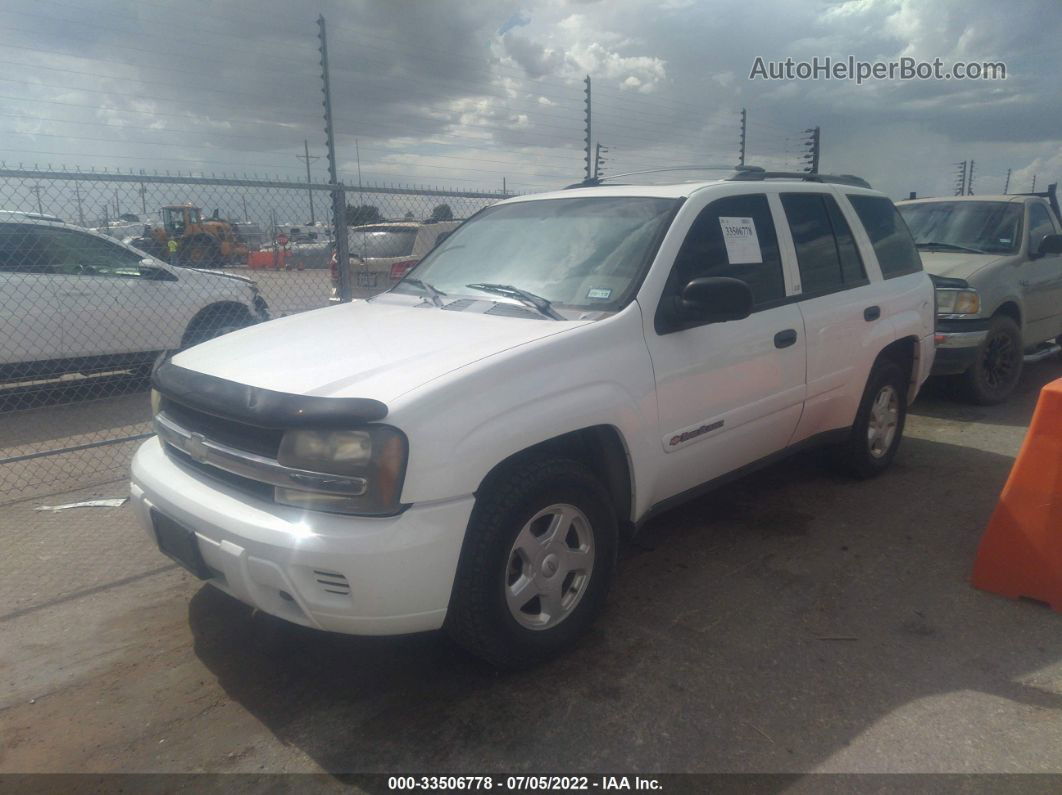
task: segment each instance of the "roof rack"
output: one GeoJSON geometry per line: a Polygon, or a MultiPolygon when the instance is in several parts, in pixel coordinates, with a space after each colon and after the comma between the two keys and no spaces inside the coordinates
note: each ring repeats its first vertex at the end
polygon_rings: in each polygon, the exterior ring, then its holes
{"type": "Polygon", "coordinates": [[[565,187],[569,189],[598,186],[604,182],[625,177],[646,174],[682,171],[722,171],[743,173],[748,172],[759,172],[764,170],[757,166],[730,165],[686,165],[640,170],[599,177],[592,177],[565,187]]]}
{"type": "Polygon", "coordinates": [[[1040,197],[1048,200],[1049,204],[1054,211],[1057,217],[1062,218],[1062,213],[1060,210],[1057,194],[1057,183],[1048,184],[1047,190],[1042,192],[1030,192],[1010,194],[1011,195],[1040,197]]]}
{"type": "Polygon", "coordinates": [[[760,181],[770,179],[796,179],[807,182],[841,184],[869,188],[873,187],[866,180],[860,177],[846,174],[836,175],[800,172],[769,171],[759,166],[741,165],[686,165],[635,171],[595,178],[589,178],[577,183],[567,186],[567,189],[598,186],[607,181],[635,175],[682,171],[722,171],[731,172],[729,176],[723,178],[728,181],[760,181]]]}
{"type": "Polygon", "coordinates": [[[846,174],[836,175],[802,172],[767,171],[762,169],[757,169],[738,172],[726,179],[730,181],[759,181],[769,179],[798,179],[802,181],[822,183],[841,184],[869,188],[873,187],[866,180],[858,176],[846,174]]]}

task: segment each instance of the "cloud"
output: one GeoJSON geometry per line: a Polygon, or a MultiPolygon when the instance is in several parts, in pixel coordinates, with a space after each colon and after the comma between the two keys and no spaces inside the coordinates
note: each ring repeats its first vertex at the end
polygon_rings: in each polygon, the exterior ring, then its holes
{"type": "Polygon", "coordinates": [[[501,26],[497,31],[497,35],[502,36],[511,30],[517,27],[521,27],[529,25],[531,21],[531,16],[521,11],[517,11],[510,16],[501,26]]]}

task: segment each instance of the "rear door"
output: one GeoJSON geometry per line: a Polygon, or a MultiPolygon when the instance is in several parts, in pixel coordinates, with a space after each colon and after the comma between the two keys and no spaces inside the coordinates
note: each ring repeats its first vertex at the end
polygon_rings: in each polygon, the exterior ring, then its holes
{"type": "Polygon", "coordinates": [[[755,302],[753,314],[745,319],[661,332],[649,310],[645,333],[656,377],[660,440],[664,453],[653,501],[665,499],[784,449],[797,426],[803,404],[806,345],[799,308],[787,300],[787,284],[775,226],[775,213],[765,191],[750,193],[747,186],[732,186],[731,195],[706,203],[689,226],[658,303],[670,302],[691,279],[704,276],[726,276],[745,280],[751,287],[755,302]]]}
{"type": "Polygon", "coordinates": [[[878,351],[891,340],[892,330],[888,320],[888,288],[876,272],[872,280],[851,228],[859,221],[847,218],[843,206],[829,188],[809,186],[804,189],[786,189],[779,197],[788,222],[782,236],[786,243],[786,255],[793,258],[799,274],[800,308],[807,345],[807,388],[804,412],[792,441],[801,441],[822,433],[850,425],[854,419],[870,370],[878,351]]]}
{"type": "MultiPolygon", "coordinates": [[[[65,280],[52,266],[38,233],[45,226],[32,224],[0,224],[0,306],[0,365],[22,364],[62,358],[65,354],[63,346],[63,312],[59,295],[65,280]]],[[[29,373],[16,368],[8,371],[8,377],[19,377],[29,373]]]]}

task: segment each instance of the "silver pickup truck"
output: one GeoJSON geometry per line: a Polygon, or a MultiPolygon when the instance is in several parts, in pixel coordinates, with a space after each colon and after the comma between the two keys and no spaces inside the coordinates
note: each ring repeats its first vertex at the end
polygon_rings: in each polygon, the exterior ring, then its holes
{"type": "Polygon", "coordinates": [[[915,199],[896,204],[917,243],[925,269],[936,284],[937,308],[937,350],[933,374],[950,377],[964,398],[979,404],[995,404],[1007,399],[1019,380],[1023,362],[1041,359],[1059,352],[1062,332],[1062,229],[1055,183],[1042,193],[915,199]]]}

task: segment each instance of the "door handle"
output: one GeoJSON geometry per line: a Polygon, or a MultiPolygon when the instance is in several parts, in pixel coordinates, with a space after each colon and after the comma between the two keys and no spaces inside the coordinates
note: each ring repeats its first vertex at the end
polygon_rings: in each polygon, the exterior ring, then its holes
{"type": "Polygon", "coordinates": [[[779,332],[774,335],[774,344],[776,348],[785,348],[794,344],[797,340],[797,332],[791,328],[783,331],[779,332]]]}
{"type": "Polygon", "coordinates": [[[879,319],[881,315],[881,311],[879,306],[876,305],[865,308],[863,315],[865,320],[871,322],[879,319]]]}

